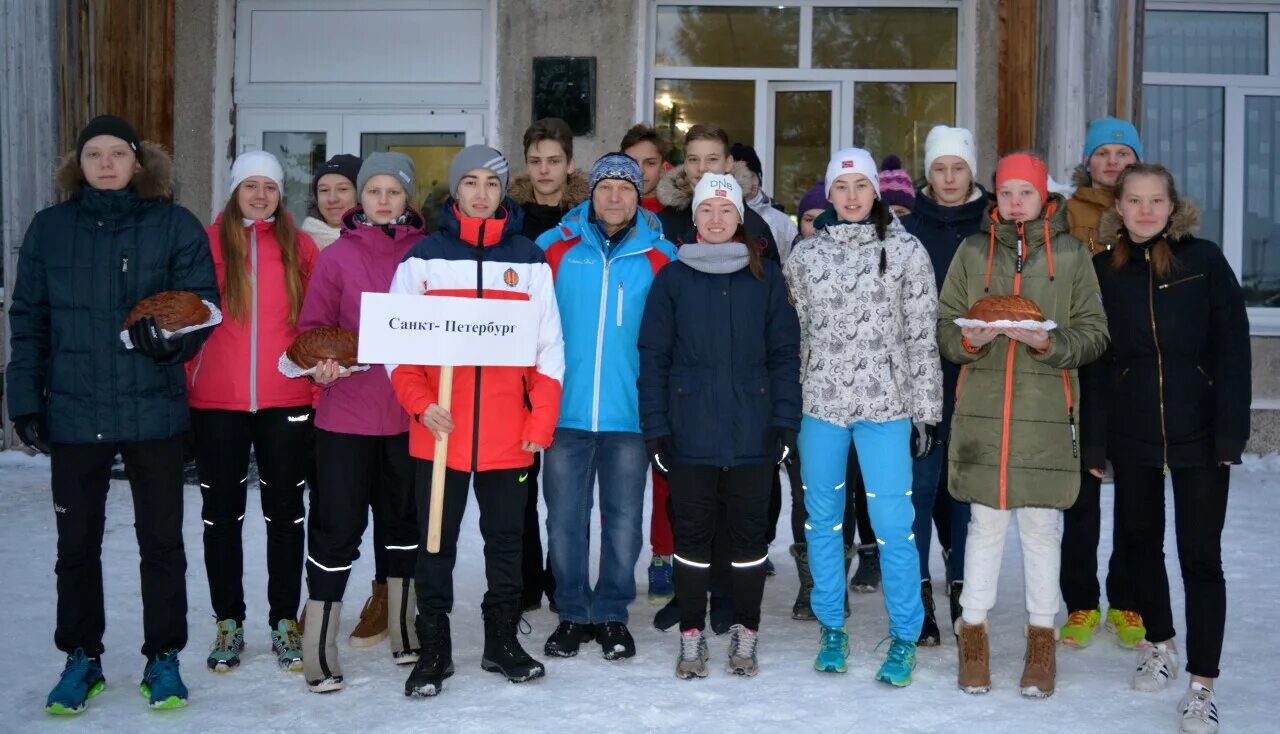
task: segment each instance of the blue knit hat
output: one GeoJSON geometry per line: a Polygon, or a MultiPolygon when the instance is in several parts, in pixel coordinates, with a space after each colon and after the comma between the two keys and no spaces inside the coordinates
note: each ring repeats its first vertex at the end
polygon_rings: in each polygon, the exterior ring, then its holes
{"type": "Polygon", "coordinates": [[[592,167],[589,175],[588,186],[589,196],[593,194],[598,183],[603,180],[614,179],[626,181],[632,184],[639,194],[644,191],[643,176],[639,165],[634,159],[622,152],[614,152],[603,155],[592,167]]]}
{"type": "Polygon", "coordinates": [[[1142,145],[1138,132],[1131,122],[1113,117],[1104,117],[1093,120],[1089,123],[1082,155],[1083,160],[1087,161],[1096,149],[1107,144],[1120,144],[1130,147],[1139,160],[1144,158],[1142,145]]]}

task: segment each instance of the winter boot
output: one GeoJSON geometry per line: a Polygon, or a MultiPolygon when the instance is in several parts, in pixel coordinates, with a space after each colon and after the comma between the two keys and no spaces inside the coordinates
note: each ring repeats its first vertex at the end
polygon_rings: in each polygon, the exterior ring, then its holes
{"type": "Polygon", "coordinates": [[[388,586],[386,582],[379,583],[375,579],[372,583],[372,590],[363,607],[358,621],[351,633],[349,639],[350,646],[359,648],[376,646],[388,636],[388,586]]]}
{"type": "Polygon", "coordinates": [[[418,660],[420,647],[414,622],[416,614],[416,597],[413,579],[389,577],[386,584],[387,633],[390,641],[393,662],[398,665],[414,664],[418,660]]]}
{"type": "Polygon", "coordinates": [[[677,625],[680,619],[680,613],[677,600],[673,597],[668,603],[655,614],[653,623],[654,627],[660,631],[666,631],[677,625]]]}
{"type": "Polygon", "coordinates": [[[83,649],[78,648],[68,656],[58,684],[49,692],[46,703],[46,712],[55,715],[71,715],[81,713],[87,709],[87,701],[105,689],[106,682],[102,670],[100,658],[87,656],[83,649]]]}
{"type": "Polygon", "coordinates": [[[669,558],[659,555],[653,555],[648,570],[648,601],[655,604],[664,603],[673,598],[674,593],[673,580],[673,567],[669,558]]]}
{"type": "Polygon", "coordinates": [[[520,616],[517,608],[513,606],[489,608],[483,611],[485,631],[485,641],[481,664],[482,670],[503,674],[510,682],[517,683],[544,677],[545,667],[526,653],[518,641],[516,631],[520,616]]]}
{"type": "Polygon", "coordinates": [[[567,658],[577,656],[581,644],[594,639],[594,625],[561,621],[544,645],[544,652],[547,656],[567,658]]]}
{"type": "Polygon", "coordinates": [[[343,677],[337,650],[337,640],[342,602],[331,602],[308,600],[305,605],[310,622],[305,628],[303,636],[303,650],[304,674],[308,688],[313,692],[326,693],[344,688],[343,677]]]}
{"type": "Polygon", "coordinates": [[[449,617],[442,613],[430,613],[417,615],[415,626],[417,635],[421,645],[419,656],[405,684],[405,696],[414,697],[431,697],[437,695],[443,690],[443,680],[453,675],[454,667],[451,655],[451,635],[449,617]]]}
{"type": "Polygon", "coordinates": [[[940,642],[940,632],[936,619],[936,612],[930,580],[923,580],[921,586],[921,595],[924,612],[924,617],[917,645],[925,647],[938,646],[940,642]]]}
{"type": "Polygon", "coordinates": [[[710,595],[709,610],[710,624],[713,632],[717,635],[721,635],[727,633],[732,625],[734,613],[732,600],[732,596],[728,593],[712,591],[710,595]]]}
{"type": "Polygon", "coordinates": [[[1088,610],[1075,610],[1070,612],[1060,634],[1061,642],[1064,646],[1082,649],[1089,645],[1101,619],[1101,613],[1097,608],[1088,610]]]}
{"type": "Polygon", "coordinates": [[[873,593],[879,589],[881,582],[881,576],[879,552],[878,546],[874,544],[860,545],[857,552],[859,560],[858,568],[850,583],[851,590],[863,593],[873,593]]]}
{"type": "Polygon", "coordinates": [[[1215,734],[1219,729],[1219,717],[1214,698],[1214,690],[1193,682],[1187,692],[1179,702],[1178,709],[1181,715],[1180,732],[1187,734],[1215,734]]]}
{"type": "Polygon", "coordinates": [[[628,659],[635,656],[636,652],[635,642],[625,623],[616,621],[599,623],[595,628],[595,636],[602,649],[602,655],[605,660],[619,660],[628,659]]]}
{"type": "Polygon", "coordinates": [[[243,627],[234,620],[227,619],[217,621],[215,639],[210,648],[210,652],[207,658],[207,666],[211,671],[221,673],[230,671],[240,665],[240,654],[245,650],[244,634],[243,627]]]}
{"type": "Polygon", "coordinates": [[[1159,643],[1139,651],[1138,664],[1132,680],[1132,686],[1135,690],[1153,693],[1163,691],[1173,679],[1176,679],[1178,671],[1178,651],[1165,643],[1159,643]]]}
{"type": "Polygon", "coordinates": [[[302,633],[298,628],[297,623],[290,619],[281,619],[271,633],[272,649],[276,656],[277,663],[281,669],[290,672],[299,672],[303,670],[302,651],[302,633]]]}
{"type": "Polygon", "coordinates": [[[958,685],[962,691],[972,694],[987,693],[991,686],[988,628],[986,622],[975,625],[969,624],[960,619],[958,623],[958,685]]]}
{"type": "Polygon", "coordinates": [[[755,676],[759,670],[757,655],[758,633],[739,624],[731,626],[731,633],[728,652],[729,661],[727,671],[733,674],[749,677],[755,676]]]}
{"type": "Polygon", "coordinates": [[[680,632],[680,650],[675,673],[676,677],[681,679],[706,678],[709,672],[707,665],[710,655],[702,630],[692,629],[680,632]]]}
{"type": "Polygon", "coordinates": [[[1046,698],[1053,695],[1056,675],[1056,644],[1054,628],[1048,627],[1028,626],[1027,631],[1027,642],[1024,669],[1020,684],[1021,692],[1024,697],[1039,698],[1046,698]]]}
{"type": "Polygon", "coordinates": [[[1105,623],[1106,629],[1116,635],[1117,643],[1122,647],[1130,649],[1139,649],[1148,647],[1150,643],[1145,640],[1146,630],[1141,617],[1137,612],[1112,608],[1106,612],[1105,623]]]}
{"type": "Polygon", "coordinates": [[[811,607],[810,599],[813,587],[813,581],[810,569],[806,543],[798,543],[790,546],[790,552],[795,560],[799,581],[799,587],[796,599],[793,605],[791,617],[797,620],[812,620],[816,619],[811,607]]]}
{"type": "Polygon", "coordinates": [[[916,664],[916,643],[894,638],[892,641],[885,661],[880,668],[876,676],[876,680],[897,687],[905,687],[912,682],[911,676],[916,664]]]}
{"type": "Polygon", "coordinates": [[[158,710],[187,707],[189,692],[181,678],[179,668],[178,650],[170,650],[149,659],[144,669],[143,677],[139,687],[140,693],[149,699],[150,708],[158,710]]]}
{"type": "Polygon", "coordinates": [[[962,617],[962,606],[960,601],[964,583],[963,581],[953,581],[949,583],[949,603],[951,619],[951,630],[958,639],[958,623],[962,617]]]}
{"type": "Polygon", "coordinates": [[[820,672],[830,672],[843,673],[847,671],[848,637],[845,629],[823,626],[821,630],[820,643],[820,649],[815,659],[814,668],[820,672]]]}

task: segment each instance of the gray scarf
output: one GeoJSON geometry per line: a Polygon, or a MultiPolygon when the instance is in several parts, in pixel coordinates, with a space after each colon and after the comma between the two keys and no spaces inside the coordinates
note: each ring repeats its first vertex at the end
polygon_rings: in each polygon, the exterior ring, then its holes
{"type": "Polygon", "coordinates": [[[748,266],[749,256],[746,244],[732,243],[720,244],[694,243],[682,245],[678,251],[678,259],[693,269],[710,274],[726,274],[735,272],[748,266]]]}

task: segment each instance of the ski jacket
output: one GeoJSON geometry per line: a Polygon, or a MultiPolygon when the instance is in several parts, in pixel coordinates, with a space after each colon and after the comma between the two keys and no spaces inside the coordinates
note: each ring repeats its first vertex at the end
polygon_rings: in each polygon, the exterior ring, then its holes
{"type": "Polygon", "coordinates": [[[551,269],[564,332],[566,367],[559,426],[583,431],[639,433],[641,429],[637,388],[640,366],[637,343],[648,293],[657,272],[677,257],[675,248],[663,238],[656,216],[638,208],[635,223],[620,242],[609,242],[591,217],[591,205],[588,200],[568,213],[557,228],[547,232],[538,240],[551,269]]]}
{"type": "MultiPolygon", "coordinates": [[[[471,472],[529,467],[535,455],[522,447],[525,440],[547,448],[552,442],[559,410],[565,366],[564,343],[551,272],[542,251],[519,232],[523,226],[521,209],[509,198],[503,202],[497,218],[480,219],[463,216],[451,199],[444,207],[440,229],[415,244],[396,271],[391,293],[531,301],[538,314],[537,362],[529,367],[455,366],[452,399],[448,408],[455,426],[449,440],[447,466],[458,471],[471,472]]],[[[418,418],[431,405],[438,402],[440,366],[388,365],[398,401],[411,416],[410,451],[416,458],[431,459],[434,455],[435,439],[418,418]]]]}
{"type": "MultiPolygon", "coordinates": [[[[336,326],[358,333],[362,292],[388,292],[397,268],[407,252],[422,236],[423,217],[413,209],[406,211],[406,223],[380,226],[361,223],[362,208],[357,206],[345,214],[342,236],[319,254],[297,327],[302,331],[323,326],[336,326]]],[[[315,424],[318,428],[332,432],[378,436],[396,435],[409,430],[409,418],[395,397],[386,370],[375,368],[354,373],[319,388],[315,424]]]]}
{"type": "MultiPolygon", "coordinates": [[[[255,412],[259,409],[311,405],[312,387],[308,380],[286,378],[278,369],[279,356],[287,350],[298,333],[297,326],[289,324],[290,304],[284,284],[285,270],[274,222],[257,220],[246,227],[246,270],[250,284],[250,303],[243,321],[238,321],[225,312],[222,322],[209,337],[196,357],[186,364],[188,401],[192,408],[255,412]]],[[[298,231],[296,246],[304,293],[319,253],[309,235],[298,231]]],[[[220,295],[225,296],[225,266],[219,232],[222,219],[221,213],[207,230],[220,295]]]]}
{"type": "MultiPolygon", "coordinates": [[[[688,178],[683,166],[677,166],[663,174],[657,185],[656,194],[663,207],[658,214],[664,237],[678,247],[687,242],[697,242],[696,229],[693,222],[692,206],[694,187],[688,178]]],[[[780,253],[769,225],[751,206],[745,206],[743,225],[752,242],[746,243],[756,245],[765,258],[781,263],[780,253]]],[[[738,162],[734,167],[732,174],[744,191],[750,190],[754,184],[753,175],[744,163],[738,162]]]]}
{"type": "Polygon", "coordinates": [[[1106,250],[1106,244],[1100,234],[1100,221],[1105,213],[1114,209],[1114,190],[1109,187],[1094,187],[1086,170],[1081,166],[1076,169],[1073,175],[1073,183],[1076,187],[1071,197],[1067,200],[1066,209],[1071,234],[1083,244],[1093,254],[1106,250]]]}

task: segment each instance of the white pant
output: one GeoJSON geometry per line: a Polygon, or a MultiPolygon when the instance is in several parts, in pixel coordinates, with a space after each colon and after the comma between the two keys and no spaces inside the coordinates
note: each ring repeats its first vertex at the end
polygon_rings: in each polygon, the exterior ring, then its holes
{"type": "Polygon", "coordinates": [[[1021,508],[1013,510],[1000,510],[973,503],[965,550],[964,586],[961,596],[964,621],[968,624],[981,624],[995,604],[1005,541],[1010,521],[1016,515],[1022,554],[1026,609],[1032,626],[1053,628],[1060,603],[1059,573],[1061,561],[1061,510],[1045,508],[1021,508]]]}

